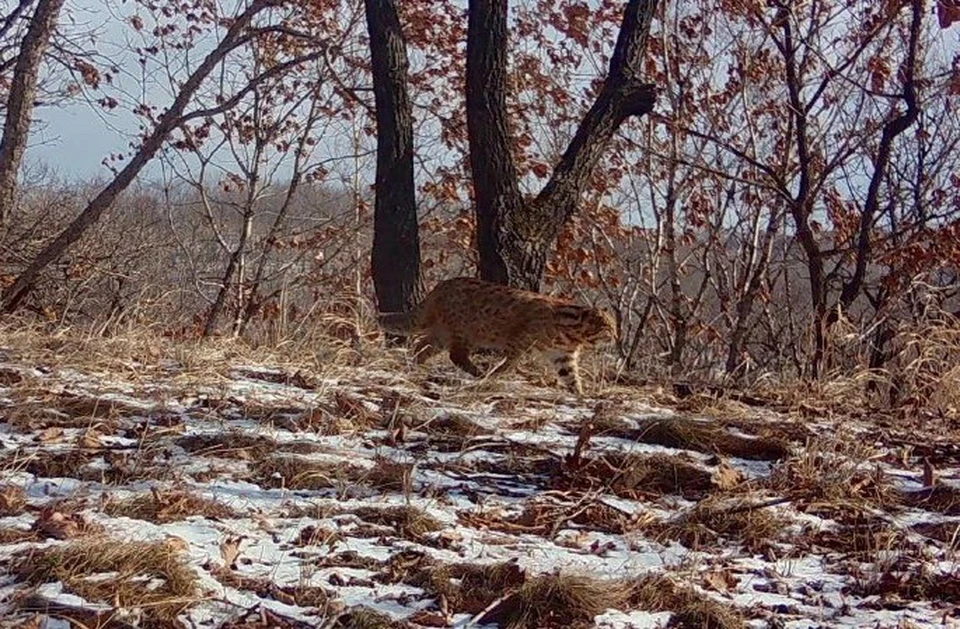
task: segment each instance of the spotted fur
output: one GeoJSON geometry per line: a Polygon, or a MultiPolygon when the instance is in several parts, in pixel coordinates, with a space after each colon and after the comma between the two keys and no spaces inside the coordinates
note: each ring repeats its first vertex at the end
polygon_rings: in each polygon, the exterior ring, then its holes
{"type": "Polygon", "coordinates": [[[471,361],[471,353],[478,349],[500,350],[506,358],[490,375],[497,375],[514,368],[528,352],[537,351],[553,365],[562,383],[578,396],[583,394],[578,358],[583,347],[614,341],[617,327],[611,316],[603,310],[532,292],[520,290],[472,278],[453,278],[439,283],[415,310],[405,313],[381,313],[379,319],[382,329],[398,335],[418,337],[415,347],[418,364],[446,349],[453,364],[474,376],[481,377],[483,372],[471,361]]]}

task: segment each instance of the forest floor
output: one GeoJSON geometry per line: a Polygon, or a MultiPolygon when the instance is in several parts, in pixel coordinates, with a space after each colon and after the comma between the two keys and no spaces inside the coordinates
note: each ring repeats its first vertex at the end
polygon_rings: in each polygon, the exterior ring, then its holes
{"type": "Polygon", "coordinates": [[[812,400],[794,404],[693,395],[681,400],[652,388],[590,382],[586,399],[578,400],[548,385],[533,368],[493,382],[471,382],[440,359],[423,369],[408,366],[401,351],[331,351],[297,362],[220,342],[201,348],[162,343],[10,334],[0,344],[0,627],[208,627],[212,628],[389,627],[924,627],[960,625],[960,427],[954,418],[835,411],[812,400]]]}

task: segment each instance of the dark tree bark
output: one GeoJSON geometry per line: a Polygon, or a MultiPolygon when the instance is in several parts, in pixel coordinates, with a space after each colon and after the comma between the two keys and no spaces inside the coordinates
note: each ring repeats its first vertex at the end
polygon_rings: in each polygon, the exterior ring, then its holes
{"type": "Polygon", "coordinates": [[[470,0],[468,14],[466,104],[470,159],[477,224],[477,240],[479,252],[479,275],[484,279],[504,284],[524,285],[522,278],[536,271],[520,266],[532,256],[525,251],[534,239],[530,224],[522,220],[524,205],[518,183],[518,177],[510,145],[506,105],[507,45],[507,0],[470,0]]]}
{"type": "MultiPolygon", "coordinates": [[[[26,33],[21,43],[8,93],[6,113],[0,145],[0,226],[9,221],[16,193],[18,175],[28,138],[35,98],[40,65],[65,0],[39,0],[26,33]]],[[[4,30],[10,26],[27,3],[20,2],[4,25],[4,30]]]]}
{"type": "Polygon", "coordinates": [[[383,312],[408,311],[419,302],[422,291],[419,237],[416,208],[413,157],[413,128],[412,107],[407,87],[408,62],[405,42],[394,0],[364,0],[370,42],[373,83],[376,104],[377,146],[376,193],[374,215],[374,238],[371,258],[372,272],[379,310],[383,312]]]}
{"type": "Polygon", "coordinates": [[[916,70],[924,7],[924,0],[911,0],[911,24],[909,33],[907,57],[902,70],[903,76],[903,90],[900,96],[906,106],[906,111],[895,116],[884,124],[879,145],[873,161],[874,167],[860,218],[855,267],[852,277],[844,283],[839,300],[839,308],[847,311],[861,292],[872,247],[871,238],[875,218],[879,212],[881,183],[887,173],[895,139],[917,121],[920,112],[917,100],[916,85],[916,70]]]}
{"type": "Polygon", "coordinates": [[[547,184],[534,200],[524,204],[520,194],[509,139],[505,105],[506,100],[507,0],[470,0],[469,5],[467,56],[467,117],[477,221],[481,278],[538,291],[548,252],[565,224],[575,211],[582,192],[613,134],[628,117],[649,114],[655,102],[655,88],[641,80],[642,61],[657,0],[629,0],[625,7],[619,35],[606,79],[599,95],[584,118],[547,184]]]}
{"type": "Polygon", "coordinates": [[[250,38],[246,31],[253,18],[263,10],[275,4],[277,0],[254,0],[245,11],[236,18],[215,49],[211,51],[184,83],[170,107],[160,117],[154,129],[145,139],[130,161],[116,176],[56,238],[42,250],[4,293],[2,299],[2,311],[14,312],[33,289],[40,272],[54,262],[92,226],[130,184],[161,147],[171,132],[188,121],[214,115],[232,108],[258,84],[291,68],[319,57],[321,53],[315,53],[279,64],[251,80],[245,87],[229,99],[213,108],[183,113],[204,80],[230,52],[248,42],[250,38]]]}

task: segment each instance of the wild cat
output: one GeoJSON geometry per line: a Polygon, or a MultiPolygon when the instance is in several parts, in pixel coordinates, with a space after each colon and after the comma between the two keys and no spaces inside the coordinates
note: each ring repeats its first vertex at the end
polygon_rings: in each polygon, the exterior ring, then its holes
{"type": "Polygon", "coordinates": [[[505,359],[490,375],[496,375],[514,368],[528,351],[537,351],[553,364],[562,383],[573,393],[582,396],[582,383],[578,360],[582,348],[612,341],[616,339],[616,325],[612,317],[603,310],[544,295],[471,278],[461,277],[440,282],[413,311],[402,313],[380,313],[378,322],[385,331],[402,336],[418,336],[415,348],[417,362],[421,364],[442,350],[447,349],[452,363],[476,377],[482,377],[482,372],[471,360],[471,352],[477,349],[499,350],[505,353],[505,359]]]}

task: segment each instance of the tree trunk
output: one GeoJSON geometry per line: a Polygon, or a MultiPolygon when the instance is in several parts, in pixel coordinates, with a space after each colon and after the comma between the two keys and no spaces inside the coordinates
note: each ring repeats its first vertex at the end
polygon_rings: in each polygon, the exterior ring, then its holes
{"type": "Polygon", "coordinates": [[[751,253],[746,266],[742,292],[739,290],[735,321],[728,346],[728,353],[725,365],[725,374],[735,379],[741,378],[746,372],[745,352],[751,329],[750,320],[756,300],[769,264],[775,238],[779,230],[781,215],[779,209],[772,209],[769,214],[767,224],[761,241],[755,235],[751,245],[751,253]]]}
{"type": "MultiPolygon", "coordinates": [[[[871,237],[874,227],[874,221],[879,209],[879,195],[881,183],[886,175],[895,139],[912,125],[919,116],[915,79],[919,44],[921,34],[924,0],[912,0],[911,4],[912,14],[907,57],[901,72],[903,76],[903,91],[900,97],[906,105],[906,111],[887,121],[883,126],[880,142],[873,160],[873,169],[867,195],[861,213],[859,224],[855,268],[852,276],[843,286],[839,300],[839,309],[848,310],[860,293],[863,286],[872,245],[871,237]]],[[[837,316],[832,308],[831,313],[832,319],[837,316]]]]}
{"type": "Polygon", "coordinates": [[[370,41],[373,82],[376,106],[377,145],[376,194],[374,213],[374,235],[371,261],[374,285],[380,312],[408,311],[419,302],[422,292],[419,236],[417,219],[413,162],[413,127],[412,107],[407,87],[408,62],[405,42],[399,20],[395,0],[365,0],[365,10],[370,41]]]}
{"type": "Polygon", "coordinates": [[[65,0],[39,0],[20,48],[9,89],[2,139],[0,139],[0,226],[5,225],[9,222],[17,190],[17,178],[28,139],[41,61],[56,25],[56,22],[65,0]]]}
{"type": "Polygon", "coordinates": [[[506,110],[507,0],[470,0],[469,7],[467,54],[467,116],[480,262],[481,278],[538,291],[549,250],[576,208],[582,192],[613,134],[629,116],[641,116],[652,111],[655,100],[654,87],[640,80],[646,43],[657,0],[630,0],[625,7],[618,39],[603,88],[581,123],[547,184],[534,200],[525,204],[520,194],[515,166],[510,148],[506,110]]]}
{"type": "MultiPolygon", "coordinates": [[[[247,182],[248,189],[244,207],[243,223],[237,246],[231,253],[228,263],[221,280],[221,284],[216,297],[208,313],[203,332],[203,337],[208,338],[216,332],[216,324],[232,286],[236,285],[238,293],[237,302],[237,311],[232,329],[232,336],[236,337],[240,327],[239,323],[243,293],[244,273],[247,249],[247,243],[251,234],[257,190],[258,181],[255,168],[252,177],[247,182]]],[[[258,154],[262,148],[258,146],[256,150],[258,154]]],[[[255,163],[260,160],[257,156],[255,163]]]]}
{"type": "Polygon", "coordinates": [[[526,279],[532,270],[522,266],[532,253],[523,250],[532,245],[534,234],[523,231],[530,225],[521,220],[524,208],[510,142],[506,106],[507,44],[507,0],[471,0],[468,11],[466,106],[471,170],[474,191],[480,276],[488,281],[534,288],[526,279]]]}
{"type": "MultiPolygon", "coordinates": [[[[161,147],[169,134],[185,121],[184,110],[206,77],[230,52],[243,43],[243,33],[255,15],[275,3],[275,0],[255,0],[246,10],[233,21],[223,39],[214,50],[210,52],[182,86],[170,108],[162,114],[154,129],[135,153],[130,161],[116,176],[58,236],[40,252],[2,296],[2,310],[9,313],[15,311],[27,295],[33,290],[35,282],[40,272],[57,259],[92,226],[130,184],[161,147]]],[[[235,97],[217,107],[217,111],[226,110],[239,99],[235,97]]],[[[287,64],[276,66],[271,72],[278,71],[287,64]]],[[[210,112],[193,112],[198,116],[210,112]]],[[[266,72],[258,78],[265,78],[266,72]]]]}

